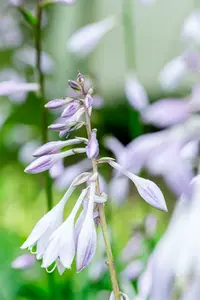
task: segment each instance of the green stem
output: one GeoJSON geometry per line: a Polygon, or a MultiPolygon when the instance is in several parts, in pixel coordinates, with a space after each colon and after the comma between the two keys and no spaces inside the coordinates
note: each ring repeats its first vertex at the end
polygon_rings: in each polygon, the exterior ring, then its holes
{"type": "MultiPolygon", "coordinates": [[[[42,9],[40,6],[40,0],[38,0],[37,5],[37,20],[38,20],[36,28],[35,36],[36,56],[36,66],[37,78],[39,85],[39,90],[38,95],[40,100],[41,110],[41,115],[42,113],[41,120],[41,139],[43,144],[47,142],[47,113],[45,107],[44,108],[45,102],[44,79],[44,77],[41,66],[41,29],[42,13],[42,9]]],[[[52,183],[48,173],[46,174],[45,175],[45,185],[47,204],[48,211],[52,209],[53,204],[52,193],[52,183]]]]}
{"type": "MultiPolygon", "coordinates": [[[[98,204],[98,206],[100,217],[100,223],[104,240],[107,256],[108,260],[107,265],[109,269],[112,286],[113,292],[114,292],[115,300],[120,300],[120,293],[115,266],[111,247],[109,239],[107,226],[104,208],[104,204],[98,204]]],[[[92,130],[90,116],[86,107],[85,106],[86,124],[88,139],[90,139],[92,130]]],[[[92,159],[93,173],[98,172],[98,165],[96,159],[92,159]]],[[[100,196],[100,188],[99,181],[97,178],[96,185],[96,191],[100,196]]]]}
{"type": "MultiPolygon", "coordinates": [[[[45,102],[44,77],[44,75],[42,71],[41,62],[42,49],[41,46],[41,32],[42,12],[42,8],[40,5],[40,0],[37,0],[37,10],[36,14],[37,20],[38,21],[36,27],[35,32],[35,36],[36,58],[36,64],[37,80],[39,84],[39,88],[38,95],[40,101],[41,109],[41,140],[43,144],[47,142],[47,113],[45,107],[44,108],[45,102]]],[[[44,175],[45,185],[47,208],[48,211],[52,209],[53,205],[52,188],[52,181],[50,177],[48,172],[47,171],[44,175]]],[[[50,299],[54,300],[56,296],[55,285],[53,274],[48,274],[48,281],[50,292],[50,299]]]]}
{"type": "Polygon", "coordinates": [[[134,27],[132,15],[133,15],[133,1],[131,0],[121,0],[122,2],[122,21],[123,29],[124,45],[125,49],[124,50],[125,54],[125,58],[126,68],[127,70],[136,68],[135,49],[134,38],[134,27]]]}

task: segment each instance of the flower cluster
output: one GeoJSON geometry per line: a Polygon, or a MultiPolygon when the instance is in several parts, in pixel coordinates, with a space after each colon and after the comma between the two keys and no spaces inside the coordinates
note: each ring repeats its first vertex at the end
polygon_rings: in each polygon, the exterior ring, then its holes
{"type": "Polygon", "coordinates": [[[99,177],[98,166],[103,163],[107,163],[121,173],[133,181],[139,194],[146,202],[155,207],[165,211],[167,210],[164,198],[160,190],[155,183],[149,180],[141,178],[125,169],[117,163],[112,158],[106,157],[98,158],[99,152],[99,144],[97,138],[97,130],[91,127],[91,120],[93,100],[92,94],[94,89],[86,89],[84,76],[79,72],[76,81],[69,81],[70,87],[76,92],[76,96],[63,99],[55,99],[46,104],[47,109],[58,109],[62,108],[61,116],[57,123],[50,125],[49,128],[53,130],[58,131],[63,140],[49,142],[37,149],[33,155],[36,159],[24,171],[28,173],[39,173],[48,170],[60,160],[71,155],[80,154],[86,154],[91,163],[91,171],[82,173],[75,178],[59,203],[38,222],[27,239],[22,246],[23,249],[27,248],[35,253],[37,259],[42,259],[42,267],[47,269],[54,263],[52,271],[57,267],[61,275],[67,267],[69,270],[76,254],[76,264],[77,272],[79,272],[88,266],[95,253],[96,247],[96,228],[99,218],[98,205],[106,202],[108,196],[99,190],[98,185],[99,177]],[[67,219],[63,222],[64,207],[75,189],[82,184],[87,185],[81,192],[72,210],[67,219]],[[66,139],[70,134],[84,125],[87,130],[87,138],[81,137],[76,137],[72,139],[66,139]],[[81,143],[85,146],[79,148],[65,149],[67,147],[81,143]],[[81,209],[81,211],[77,219],[76,217],[81,209]],[[36,248],[34,252],[32,248],[36,248]]]}

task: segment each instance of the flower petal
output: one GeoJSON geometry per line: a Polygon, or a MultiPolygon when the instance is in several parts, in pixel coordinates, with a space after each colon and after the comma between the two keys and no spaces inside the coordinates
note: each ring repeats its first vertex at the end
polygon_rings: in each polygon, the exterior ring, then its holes
{"type": "Polygon", "coordinates": [[[159,127],[165,127],[170,126],[177,123],[180,123],[188,119],[190,115],[190,109],[188,104],[189,103],[183,100],[185,99],[162,99],[147,107],[147,109],[142,112],[142,119],[147,123],[149,123],[159,127]]]}
{"type": "Polygon", "coordinates": [[[115,20],[113,17],[109,17],[102,21],[95,23],[89,24],[81,28],[75,32],[69,40],[67,44],[67,47],[70,52],[72,52],[81,57],[85,57],[86,56],[93,51],[98,44],[107,32],[111,30],[114,26],[115,24],[115,20]]]}
{"type": "Polygon", "coordinates": [[[148,104],[148,97],[146,92],[144,88],[138,80],[135,75],[131,75],[129,76],[128,76],[125,82],[125,93],[128,100],[131,106],[135,109],[139,111],[143,110],[148,104]]]}
{"type": "Polygon", "coordinates": [[[166,89],[172,90],[176,88],[182,80],[186,72],[187,68],[185,60],[182,56],[177,56],[179,57],[176,57],[166,64],[160,74],[159,80],[162,88],[168,90],[166,89]]]}
{"type": "Polygon", "coordinates": [[[142,178],[130,172],[125,170],[118,164],[112,161],[108,163],[113,167],[131,179],[134,183],[141,197],[148,203],[154,207],[161,210],[166,211],[167,211],[167,209],[164,197],[161,191],[157,185],[153,182],[149,180],[145,179],[142,178]]]}

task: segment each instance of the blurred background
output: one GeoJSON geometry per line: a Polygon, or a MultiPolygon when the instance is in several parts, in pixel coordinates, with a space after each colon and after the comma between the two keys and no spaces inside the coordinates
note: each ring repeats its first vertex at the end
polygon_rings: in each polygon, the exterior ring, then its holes
{"type": "MultiPolygon", "coordinates": [[[[186,50],[186,44],[181,38],[182,27],[187,17],[194,11],[198,10],[198,1],[181,0],[129,1],[132,5],[128,7],[129,16],[123,13],[125,5],[123,0],[94,0],[78,0],[72,5],[53,4],[44,9],[42,32],[42,47],[44,51],[44,64],[46,101],[67,96],[68,90],[67,79],[75,79],[79,70],[90,79],[98,96],[92,119],[94,127],[98,129],[98,138],[100,143],[102,156],[109,156],[113,155],[106,143],[112,135],[125,146],[142,135],[149,133],[153,134],[164,129],[151,122],[143,122],[140,109],[135,109],[134,99],[132,106],[124,87],[126,75],[133,71],[141,85],[145,88],[150,104],[162,98],[188,97],[198,78],[198,72],[186,75],[176,89],[163,89],[159,79],[160,73],[168,62],[180,55],[186,50]],[[111,16],[115,16],[115,23],[111,29],[106,32],[88,55],[78,55],[69,50],[68,43],[73,34],[79,29],[90,23],[97,23],[111,16]],[[126,25],[131,14],[132,29],[127,29],[132,44],[129,49],[129,58],[127,58],[127,41],[125,37],[126,25]]],[[[108,299],[111,288],[108,272],[104,265],[105,251],[100,237],[97,253],[91,265],[80,274],[76,274],[74,267],[61,276],[56,272],[48,274],[40,267],[40,263],[28,257],[24,267],[23,262],[14,260],[25,253],[20,247],[36,223],[43,215],[47,209],[42,175],[29,175],[24,173],[24,169],[30,162],[32,153],[41,143],[41,122],[40,103],[34,92],[2,93],[0,84],[0,239],[1,243],[0,258],[0,300],[49,299],[66,299],[77,300],[108,299]]],[[[181,193],[177,193],[168,185],[159,172],[153,174],[145,167],[141,169],[141,174],[157,183],[164,194],[168,208],[168,213],[161,212],[150,206],[141,199],[132,184],[126,200],[119,204],[110,194],[106,211],[117,269],[122,287],[131,299],[151,299],[159,300],[182,299],[179,293],[163,298],[138,298],[138,278],[146,268],[150,256],[168,226],[174,208],[181,193]],[[136,262],[127,271],[126,267],[132,262],[136,262]],[[131,258],[126,258],[128,252],[131,258]]],[[[2,0],[0,4],[0,81],[35,82],[34,30],[26,20],[15,2],[2,0]]],[[[53,173],[55,185],[53,190],[55,204],[62,198],[70,179],[66,176],[60,180],[59,174],[53,173]]],[[[108,192],[112,176],[111,168],[104,166],[102,172],[108,192]]],[[[36,1],[26,0],[24,4],[27,10],[35,16],[36,1]]],[[[64,163],[66,168],[73,166],[79,162],[79,158],[71,158],[64,163]]],[[[48,125],[56,119],[56,113],[49,112],[48,117],[48,125]]],[[[57,133],[49,132],[49,141],[58,139],[57,133]]],[[[84,135],[84,130],[81,129],[79,135],[84,135]]],[[[163,156],[165,162],[170,156],[163,156]]],[[[167,114],[172,114],[165,107],[167,114]]],[[[73,197],[78,196],[78,190],[73,197]]],[[[194,300],[200,298],[194,298],[186,298],[194,300]]],[[[68,172],[72,172],[72,167],[68,172]]]]}

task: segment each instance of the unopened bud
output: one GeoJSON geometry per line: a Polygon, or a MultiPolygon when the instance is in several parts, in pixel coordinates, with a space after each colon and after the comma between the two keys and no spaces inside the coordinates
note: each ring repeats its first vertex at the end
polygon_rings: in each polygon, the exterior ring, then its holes
{"type": "Polygon", "coordinates": [[[68,80],[69,86],[76,91],[80,92],[81,91],[81,87],[80,86],[76,81],[68,80]]]}

